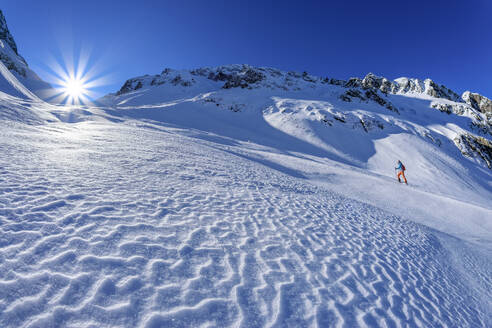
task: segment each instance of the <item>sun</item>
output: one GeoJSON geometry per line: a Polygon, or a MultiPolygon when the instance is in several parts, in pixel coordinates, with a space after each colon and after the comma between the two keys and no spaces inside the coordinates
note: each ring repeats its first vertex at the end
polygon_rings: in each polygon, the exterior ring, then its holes
{"type": "Polygon", "coordinates": [[[74,103],[79,103],[81,99],[85,97],[87,93],[87,90],[83,80],[82,79],[78,79],[74,77],[70,77],[64,81],[63,86],[63,90],[66,97],[68,97],[68,101],[74,103]]]}
{"type": "Polygon", "coordinates": [[[79,106],[92,105],[103,95],[99,89],[106,86],[111,83],[110,73],[107,60],[103,55],[93,56],[90,50],[84,47],[75,47],[71,50],[62,45],[60,50],[50,55],[44,67],[44,72],[46,80],[54,87],[47,91],[47,98],[50,103],[79,106]]]}

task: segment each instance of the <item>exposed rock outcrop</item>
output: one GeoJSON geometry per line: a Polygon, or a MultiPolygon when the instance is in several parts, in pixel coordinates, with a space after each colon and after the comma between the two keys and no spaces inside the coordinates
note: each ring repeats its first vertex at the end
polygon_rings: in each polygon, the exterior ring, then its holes
{"type": "Polygon", "coordinates": [[[14,39],[8,28],[6,20],[1,10],[0,11],[0,61],[14,76],[22,85],[21,89],[25,87],[29,92],[19,91],[19,87],[9,78],[5,78],[8,80],[4,84],[3,91],[9,94],[19,97],[31,97],[30,91],[38,97],[45,99],[48,99],[57,94],[49,84],[39,78],[36,73],[31,70],[23,57],[19,55],[17,44],[14,39]]]}
{"type": "Polygon", "coordinates": [[[377,89],[384,93],[393,93],[397,89],[397,85],[394,83],[383,77],[380,77],[375,75],[371,73],[368,73],[361,82],[361,87],[365,89],[377,89]]]}
{"type": "Polygon", "coordinates": [[[459,95],[450,89],[449,89],[443,85],[438,85],[433,81],[429,79],[425,79],[424,82],[426,93],[436,98],[448,99],[449,100],[457,102],[461,101],[461,99],[459,95]]]}
{"type": "Polygon", "coordinates": [[[23,64],[19,65],[18,61],[16,61],[10,56],[4,53],[0,52],[0,61],[6,66],[8,70],[14,72],[23,77],[27,77],[27,64],[23,64]]]}
{"type": "Polygon", "coordinates": [[[432,101],[431,103],[431,107],[439,110],[448,114],[465,115],[465,114],[479,120],[481,119],[479,113],[476,112],[464,103],[444,103],[437,101],[432,101]]]}
{"type": "Polygon", "coordinates": [[[261,81],[265,79],[265,74],[246,65],[245,64],[241,71],[234,71],[224,72],[222,69],[217,72],[210,72],[208,78],[215,81],[225,81],[225,84],[223,86],[224,89],[236,88],[238,87],[243,88],[247,88],[251,85],[261,81]]]}
{"type": "Polygon", "coordinates": [[[491,113],[492,115],[492,100],[488,99],[488,98],[477,93],[473,93],[469,91],[467,91],[463,93],[462,98],[466,103],[477,110],[481,111],[483,113],[491,113]]]}
{"type": "Polygon", "coordinates": [[[173,70],[169,68],[167,68],[162,71],[160,75],[147,75],[127,80],[124,84],[116,94],[117,96],[141,89],[146,86],[159,86],[167,83],[176,86],[189,87],[195,84],[196,82],[191,76],[190,72],[184,76],[178,71],[173,70]]]}
{"type": "Polygon", "coordinates": [[[15,53],[15,54],[19,55],[18,52],[17,46],[14,39],[9,30],[7,25],[5,16],[4,16],[2,11],[0,9],[0,40],[2,40],[6,42],[15,53]]]}
{"type": "Polygon", "coordinates": [[[452,101],[461,102],[460,96],[443,85],[440,86],[430,79],[423,80],[406,78],[406,77],[399,78],[392,81],[389,80],[384,77],[377,76],[372,73],[368,73],[363,79],[357,78],[351,78],[346,81],[331,79],[327,80],[327,83],[343,86],[347,88],[357,88],[378,90],[386,94],[390,93],[395,94],[419,93],[428,95],[437,98],[447,99],[452,101]]]}
{"type": "Polygon", "coordinates": [[[485,163],[489,169],[492,169],[492,142],[482,137],[475,136],[470,134],[462,134],[455,138],[454,142],[464,156],[476,159],[476,160],[485,162],[485,163]]]}
{"type": "Polygon", "coordinates": [[[319,85],[328,83],[321,79],[310,75],[306,72],[302,73],[292,72],[285,72],[271,68],[255,67],[247,65],[228,65],[212,68],[201,68],[188,71],[184,70],[180,71],[166,68],[160,75],[155,75],[151,76],[147,75],[127,80],[120,90],[115,95],[120,95],[137,90],[141,87],[150,86],[157,86],[168,83],[178,86],[188,87],[195,84],[195,78],[201,77],[214,82],[223,82],[220,88],[227,89],[239,88],[246,89],[256,89],[262,87],[271,89],[292,90],[300,90],[307,86],[313,88],[319,85]]]}
{"type": "Polygon", "coordinates": [[[417,79],[412,79],[404,77],[395,79],[395,83],[399,86],[393,90],[393,93],[420,93],[429,95],[433,97],[438,98],[447,99],[453,101],[460,102],[461,100],[460,96],[453,91],[449,89],[443,85],[440,86],[430,79],[425,79],[424,81],[417,79]]]}
{"type": "MultiPolygon", "coordinates": [[[[379,105],[397,113],[399,113],[398,109],[390,102],[386,99],[378,94],[379,89],[374,89],[374,88],[363,90],[362,91],[354,88],[348,90],[340,96],[340,99],[346,102],[351,102],[355,98],[356,98],[362,101],[373,101],[379,105]]],[[[355,81],[352,79],[352,83],[355,81]]]]}
{"type": "Polygon", "coordinates": [[[0,9],[0,59],[9,70],[15,72],[24,77],[26,77],[26,72],[27,64],[23,57],[19,55],[17,46],[15,41],[13,37],[8,28],[5,16],[4,16],[2,11],[0,9]]]}

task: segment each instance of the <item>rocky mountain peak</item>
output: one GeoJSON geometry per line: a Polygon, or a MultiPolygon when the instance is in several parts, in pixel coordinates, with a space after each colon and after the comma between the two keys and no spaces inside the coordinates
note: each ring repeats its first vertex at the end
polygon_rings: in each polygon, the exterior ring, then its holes
{"type": "Polygon", "coordinates": [[[343,86],[347,88],[361,88],[365,90],[369,89],[378,90],[386,94],[390,93],[394,94],[399,93],[401,94],[414,93],[426,94],[436,98],[441,98],[451,100],[451,101],[462,102],[460,96],[443,85],[439,85],[430,79],[420,80],[421,79],[402,77],[391,81],[384,77],[378,76],[372,73],[368,73],[363,79],[357,78],[351,78],[346,81],[343,81],[330,79],[328,83],[343,86]]]}
{"type": "Polygon", "coordinates": [[[384,93],[393,92],[397,89],[397,85],[394,83],[383,77],[381,77],[377,76],[372,73],[368,73],[361,82],[361,86],[366,89],[373,88],[378,89],[384,93]]]}
{"type": "Polygon", "coordinates": [[[440,98],[447,99],[452,101],[461,102],[460,96],[453,91],[449,89],[443,85],[439,85],[432,80],[428,79],[423,80],[412,78],[400,77],[402,78],[395,79],[395,81],[398,85],[396,92],[405,93],[409,93],[409,92],[426,94],[436,98],[440,98]]]}
{"type": "Polygon", "coordinates": [[[462,98],[466,103],[475,109],[482,112],[483,113],[491,113],[492,115],[492,100],[488,99],[488,98],[477,93],[473,93],[469,91],[467,91],[463,93],[462,98]]]}
{"type": "Polygon", "coordinates": [[[465,93],[463,99],[457,94],[443,85],[439,85],[429,78],[424,80],[402,77],[392,81],[384,77],[369,73],[363,79],[355,77],[345,80],[322,78],[310,75],[306,72],[288,72],[266,67],[257,67],[244,65],[227,65],[215,67],[207,67],[188,70],[176,70],[168,68],[164,69],[161,74],[153,75],[147,75],[127,80],[115,96],[119,96],[141,90],[145,92],[150,88],[166,85],[177,92],[186,92],[185,89],[190,88],[200,93],[223,89],[269,89],[279,91],[303,91],[317,89],[322,91],[325,85],[335,85],[342,88],[339,98],[346,102],[358,101],[365,102],[374,102],[396,113],[401,112],[388,96],[392,94],[410,94],[427,95],[436,99],[432,102],[431,107],[450,114],[463,115],[470,115],[477,118],[477,126],[486,133],[490,133],[490,123],[479,119],[479,112],[487,112],[492,114],[492,101],[478,94],[465,93]],[[438,101],[437,99],[446,99],[455,102],[452,104],[438,101]]]}
{"type": "Polygon", "coordinates": [[[300,90],[304,88],[313,88],[320,83],[328,83],[327,81],[304,72],[300,73],[291,71],[287,72],[272,68],[264,67],[255,67],[243,64],[241,65],[227,65],[215,67],[207,67],[189,70],[175,70],[168,68],[164,69],[161,74],[155,75],[147,75],[127,80],[120,90],[116,94],[117,96],[147,87],[156,87],[165,84],[169,84],[180,87],[191,87],[197,84],[211,82],[215,83],[223,89],[231,89],[235,88],[248,89],[255,89],[262,88],[288,90],[300,90]]]}
{"type": "Polygon", "coordinates": [[[425,79],[424,82],[426,93],[436,98],[440,98],[447,99],[453,101],[460,102],[461,100],[460,96],[456,93],[443,85],[439,85],[430,79],[425,79]]]}
{"type": "Polygon", "coordinates": [[[2,40],[6,42],[14,52],[18,55],[18,50],[15,41],[8,28],[7,23],[2,11],[0,9],[0,40],[2,40]]]}

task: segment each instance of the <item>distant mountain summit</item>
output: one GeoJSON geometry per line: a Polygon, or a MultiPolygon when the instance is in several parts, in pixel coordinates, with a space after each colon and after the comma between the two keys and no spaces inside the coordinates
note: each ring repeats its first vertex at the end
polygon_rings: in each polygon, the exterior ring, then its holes
{"type": "MultiPolygon", "coordinates": [[[[99,103],[111,110],[126,110],[136,116],[149,115],[153,118],[160,109],[159,119],[165,118],[181,123],[189,120],[185,110],[195,107],[200,118],[195,121],[211,119],[199,115],[208,112],[211,117],[225,115],[229,123],[236,121],[244,125],[239,128],[256,132],[257,127],[266,122],[272,127],[318,149],[323,149],[337,158],[360,166],[367,165],[368,157],[363,154],[373,147],[367,140],[375,141],[397,135],[410,135],[419,139],[422,145],[441,148],[444,154],[454,157],[456,150],[460,158],[466,158],[482,167],[492,168],[492,101],[482,95],[467,91],[460,96],[452,90],[429,79],[422,80],[404,77],[392,80],[370,73],[362,78],[356,77],[346,80],[314,76],[306,72],[284,71],[273,68],[252,66],[243,64],[182,70],[165,69],[159,74],[141,76],[127,80],[118,91],[99,99],[99,103]],[[186,108],[170,118],[164,109],[186,108]],[[246,122],[254,117],[257,121],[254,126],[246,122]],[[367,145],[355,148],[357,143],[367,145]]],[[[39,78],[28,66],[27,62],[20,54],[16,43],[8,28],[4,15],[0,10],[0,92],[16,97],[39,101],[48,99],[56,93],[50,85],[39,78]]]]}
{"type": "Polygon", "coordinates": [[[343,88],[344,92],[339,97],[344,101],[349,102],[356,98],[363,101],[370,100],[391,110],[398,111],[385,97],[389,94],[423,97],[430,99],[436,98],[453,102],[434,102],[431,106],[442,111],[462,115],[466,110],[477,111],[485,114],[487,119],[477,123],[483,126],[492,125],[492,101],[485,96],[467,91],[461,96],[452,90],[429,79],[422,80],[414,78],[401,77],[391,81],[386,78],[370,73],[363,78],[354,77],[347,80],[313,76],[305,72],[301,73],[292,71],[287,72],[272,68],[260,67],[255,67],[248,65],[226,65],[212,68],[208,67],[189,70],[175,70],[167,68],[157,75],[145,75],[127,80],[117,93],[104,98],[114,100],[127,98],[130,93],[135,102],[145,93],[147,98],[152,94],[150,101],[162,98],[163,93],[156,90],[164,90],[162,86],[166,85],[166,94],[172,93],[183,88],[188,89],[189,92],[205,92],[205,90],[213,91],[217,89],[232,89],[236,88],[250,90],[260,89],[282,91],[322,90],[326,85],[335,85],[343,88]]]}
{"type": "MultiPolygon", "coordinates": [[[[281,122],[280,129],[298,119],[298,127],[308,122],[316,122],[335,130],[309,133],[322,140],[321,135],[333,133],[339,125],[349,129],[361,130],[374,138],[379,133],[411,133],[438,147],[442,147],[449,142],[465,156],[475,162],[492,169],[492,120],[491,101],[486,97],[467,91],[461,96],[452,90],[429,79],[422,80],[404,77],[392,80],[370,73],[363,78],[351,78],[347,80],[313,76],[305,72],[282,71],[274,68],[258,67],[247,65],[228,65],[216,67],[209,67],[187,70],[164,69],[160,74],[141,76],[127,80],[119,90],[100,99],[102,104],[118,109],[143,108],[169,108],[186,104],[202,106],[213,106],[217,109],[235,112],[257,112],[281,122]],[[311,101],[316,104],[293,109],[284,104],[296,101],[311,101]]],[[[347,147],[339,147],[340,152],[346,151],[347,147]]],[[[307,138],[301,134],[299,138],[307,138]]]]}
{"type": "Polygon", "coordinates": [[[272,68],[258,67],[247,65],[226,65],[212,68],[207,67],[189,70],[175,70],[168,68],[164,69],[161,74],[153,75],[145,75],[127,80],[121,88],[115,95],[120,96],[144,88],[157,87],[167,83],[174,86],[191,87],[197,84],[197,77],[204,78],[216,82],[222,82],[222,89],[240,88],[245,89],[257,89],[262,87],[288,91],[300,90],[304,87],[313,88],[326,84],[338,85],[347,88],[357,88],[378,90],[385,94],[415,94],[426,95],[436,98],[445,99],[455,102],[463,102],[484,113],[492,111],[492,101],[484,96],[467,91],[461,96],[444,85],[440,85],[429,79],[422,80],[414,78],[401,77],[391,81],[386,78],[377,76],[371,72],[363,78],[351,78],[347,80],[342,80],[312,76],[306,72],[301,73],[291,71],[287,72],[272,68]]]}
{"type": "Polygon", "coordinates": [[[0,11],[0,81],[0,90],[15,96],[32,98],[32,96],[46,99],[54,95],[54,91],[50,84],[40,79],[38,75],[28,67],[26,60],[19,54],[17,45],[13,37],[8,28],[5,16],[1,10],[0,11]]]}

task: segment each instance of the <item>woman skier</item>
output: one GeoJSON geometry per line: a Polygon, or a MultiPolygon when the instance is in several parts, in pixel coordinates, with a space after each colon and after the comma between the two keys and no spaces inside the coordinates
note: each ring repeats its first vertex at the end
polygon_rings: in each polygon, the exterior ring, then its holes
{"type": "Polygon", "coordinates": [[[401,176],[402,176],[405,183],[406,184],[408,184],[404,173],[405,169],[405,167],[401,161],[399,160],[398,159],[397,166],[395,169],[397,172],[398,181],[401,183],[400,175],[401,176]]]}

